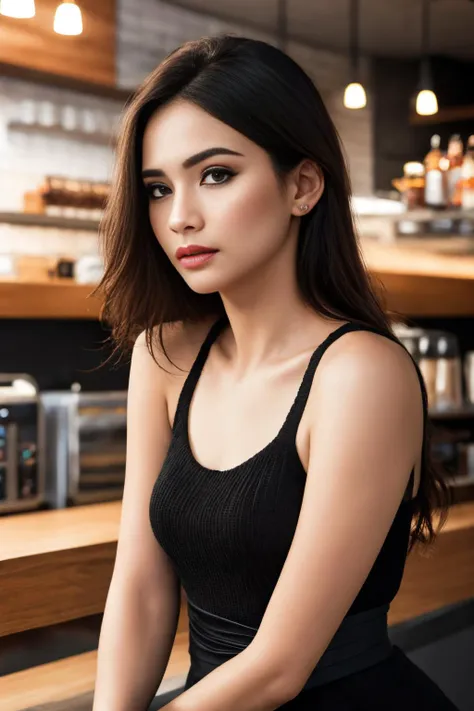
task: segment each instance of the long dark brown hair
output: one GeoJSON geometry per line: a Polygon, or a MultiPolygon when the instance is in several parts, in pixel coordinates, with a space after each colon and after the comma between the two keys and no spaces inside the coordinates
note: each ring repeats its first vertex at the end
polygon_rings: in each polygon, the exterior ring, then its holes
{"type": "MultiPolygon", "coordinates": [[[[153,233],[148,214],[148,199],[141,180],[142,140],[147,121],[158,108],[178,98],[191,102],[247,137],[269,154],[277,179],[283,181],[288,172],[306,158],[314,160],[324,172],[325,186],[321,199],[308,215],[302,216],[297,248],[297,278],[302,297],[320,316],[351,321],[393,335],[393,317],[402,322],[403,317],[382,307],[383,285],[369,275],[358,244],[350,203],[351,189],[339,136],[317,89],[303,69],[286,54],[270,44],[248,38],[225,34],[187,42],[169,54],[144,82],[126,108],[117,149],[117,159],[111,194],[100,230],[100,238],[105,261],[105,273],[97,289],[103,300],[102,316],[112,328],[112,339],[119,351],[129,351],[139,333],[145,331],[149,349],[152,353],[152,335],[156,327],[161,346],[166,355],[162,332],[164,324],[178,321],[187,322],[226,315],[219,292],[202,295],[193,291],[173,266],[153,233]]],[[[428,418],[426,390],[418,366],[414,360],[421,383],[425,422],[422,453],[421,482],[414,502],[409,551],[416,541],[431,545],[446,519],[450,501],[448,486],[442,473],[438,472],[430,452],[431,422],[428,418]],[[438,528],[433,527],[434,510],[438,513],[438,528]]]]}

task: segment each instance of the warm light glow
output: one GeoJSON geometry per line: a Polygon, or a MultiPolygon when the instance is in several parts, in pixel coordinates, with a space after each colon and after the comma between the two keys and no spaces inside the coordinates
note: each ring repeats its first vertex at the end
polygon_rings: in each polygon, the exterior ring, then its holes
{"type": "Polygon", "coordinates": [[[0,14],[10,17],[20,19],[25,19],[35,17],[35,5],[34,0],[0,0],[0,14]]]}
{"type": "Polygon", "coordinates": [[[54,31],[60,34],[67,35],[78,35],[82,33],[83,29],[82,16],[80,8],[72,1],[67,0],[60,5],[59,5],[56,11],[54,21],[54,31]]]}
{"type": "Polygon", "coordinates": [[[440,158],[439,162],[439,166],[440,170],[445,171],[449,170],[450,164],[450,159],[444,156],[440,158]]]}
{"type": "Polygon", "coordinates": [[[417,96],[416,101],[416,112],[420,115],[432,115],[438,113],[438,105],[437,98],[434,92],[430,90],[425,89],[420,91],[417,96]]]}
{"type": "Polygon", "coordinates": [[[349,109],[360,109],[365,107],[367,102],[366,93],[364,87],[359,83],[355,82],[347,85],[344,93],[344,106],[349,109]]]}

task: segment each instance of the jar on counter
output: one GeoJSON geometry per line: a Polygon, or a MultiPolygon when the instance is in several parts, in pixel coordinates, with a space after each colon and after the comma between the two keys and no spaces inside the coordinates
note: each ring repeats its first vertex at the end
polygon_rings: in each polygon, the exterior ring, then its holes
{"type": "Polygon", "coordinates": [[[401,199],[407,210],[421,209],[424,205],[425,180],[424,173],[425,171],[422,163],[412,161],[407,163],[403,166],[404,174],[403,178],[395,179],[391,182],[394,186],[401,194],[401,199]]]}

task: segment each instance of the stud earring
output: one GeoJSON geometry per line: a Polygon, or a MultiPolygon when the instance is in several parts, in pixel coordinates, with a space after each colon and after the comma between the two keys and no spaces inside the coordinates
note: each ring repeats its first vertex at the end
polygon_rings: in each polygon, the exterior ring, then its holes
{"type": "Polygon", "coordinates": [[[305,211],[303,210],[307,210],[309,206],[306,204],[302,205],[301,206],[300,204],[299,209],[305,211]]]}

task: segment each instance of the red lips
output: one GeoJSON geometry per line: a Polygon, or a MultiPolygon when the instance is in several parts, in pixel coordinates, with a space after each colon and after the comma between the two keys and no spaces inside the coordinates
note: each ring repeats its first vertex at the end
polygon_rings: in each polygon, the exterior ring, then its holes
{"type": "Polygon", "coordinates": [[[176,251],[176,257],[179,259],[185,256],[189,256],[200,253],[205,253],[214,252],[218,251],[218,250],[204,246],[198,245],[186,245],[188,246],[179,247],[176,251]]]}

